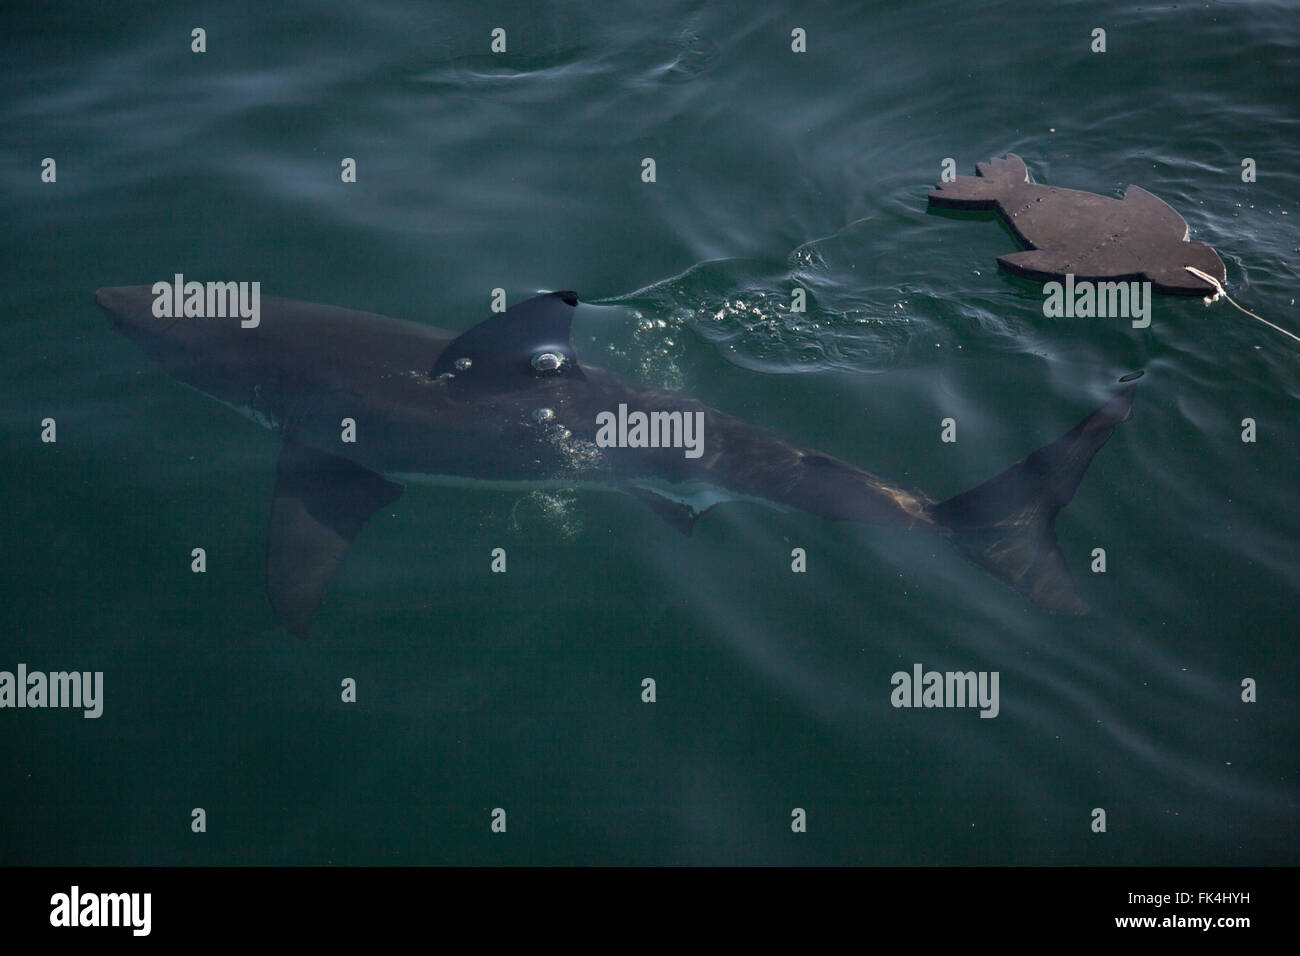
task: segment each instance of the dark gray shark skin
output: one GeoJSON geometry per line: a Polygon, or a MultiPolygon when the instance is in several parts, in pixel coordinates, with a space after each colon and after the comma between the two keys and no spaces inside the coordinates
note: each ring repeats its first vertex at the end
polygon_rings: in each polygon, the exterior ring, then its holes
{"type": "Polygon", "coordinates": [[[632,387],[607,372],[578,364],[568,334],[578,298],[571,292],[548,293],[526,301],[459,335],[430,326],[324,305],[263,297],[260,325],[247,329],[232,319],[154,317],[150,286],[100,289],[95,298],[113,326],[140,345],[169,375],[240,410],[283,436],[269,530],[267,581],[272,607],[288,631],[305,638],[335,570],[368,517],[400,495],[407,475],[449,481],[606,488],[634,494],[678,530],[688,533],[701,512],[721,499],[753,499],[826,518],[943,534],[965,555],[1047,610],[1072,613],[1085,611],[1055,540],[1054,523],[1098,449],[1130,414],[1133,387],[1123,390],[1064,436],[974,490],[941,502],[675,393],[632,387]],[[679,448],[599,448],[596,443],[598,413],[616,411],[621,403],[630,410],[704,413],[703,455],[691,459],[679,448]],[[341,441],[345,417],[355,421],[356,442],[341,441]]]}
{"type": "Polygon", "coordinates": [[[1030,182],[1027,166],[1018,155],[1010,154],[977,165],[977,176],[957,176],[955,181],[939,183],[928,195],[933,207],[975,210],[995,210],[1029,250],[998,257],[998,264],[1012,273],[1043,281],[1063,279],[1069,273],[1079,280],[1098,281],[1148,280],[1158,293],[1207,296],[1216,293],[1211,285],[1183,268],[1190,265],[1226,284],[1226,269],[1213,247],[1188,240],[1188,225],[1173,208],[1138,185],[1129,186],[1122,201],[1082,191],[1040,185],[1030,182]]]}

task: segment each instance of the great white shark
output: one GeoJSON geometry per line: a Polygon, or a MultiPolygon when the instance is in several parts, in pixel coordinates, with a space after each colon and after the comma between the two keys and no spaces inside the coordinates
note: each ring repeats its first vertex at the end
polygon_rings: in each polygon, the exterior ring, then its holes
{"type": "Polygon", "coordinates": [[[260,324],[248,329],[235,319],[157,317],[151,286],[100,288],[95,299],[114,327],[134,341],[171,376],[229,405],[282,436],[267,546],[267,586],[273,610],[288,632],[305,638],[330,581],[364,523],[418,477],[436,481],[560,487],[596,486],[629,493],[649,505],[676,529],[689,533],[700,513],[723,500],[748,499],[825,518],[940,534],[967,557],[1049,612],[1085,612],[1055,537],[1055,522],[1097,451],[1131,412],[1133,386],[1123,389],[1069,432],[974,489],[941,501],[678,394],[631,386],[606,371],[579,364],[569,336],[578,298],[570,291],[539,294],[460,334],[375,314],[291,300],[262,298],[260,324]],[[621,409],[692,416],[703,428],[699,454],[693,458],[680,447],[603,447],[598,422],[621,409]]]}

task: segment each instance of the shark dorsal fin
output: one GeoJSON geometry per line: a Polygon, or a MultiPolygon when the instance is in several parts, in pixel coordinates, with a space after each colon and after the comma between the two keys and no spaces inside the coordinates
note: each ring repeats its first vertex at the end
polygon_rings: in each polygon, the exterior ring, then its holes
{"type": "Polygon", "coordinates": [[[488,319],[454,339],[442,352],[430,373],[431,378],[450,375],[460,387],[500,386],[532,379],[554,377],[585,378],[570,342],[570,327],[578,301],[576,294],[569,291],[558,291],[534,297],[488,319]]]}

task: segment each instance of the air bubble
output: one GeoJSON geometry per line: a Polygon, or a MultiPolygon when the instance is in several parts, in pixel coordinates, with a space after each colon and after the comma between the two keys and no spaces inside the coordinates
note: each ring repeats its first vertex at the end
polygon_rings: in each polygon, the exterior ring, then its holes
{"type": "Polygon", "coordinates": [[[558,370],[563,364],[563,356],[553,352],[542,352],[533,356],[531,363],[532,367],[536,370],[546,372],[558,370]]]}

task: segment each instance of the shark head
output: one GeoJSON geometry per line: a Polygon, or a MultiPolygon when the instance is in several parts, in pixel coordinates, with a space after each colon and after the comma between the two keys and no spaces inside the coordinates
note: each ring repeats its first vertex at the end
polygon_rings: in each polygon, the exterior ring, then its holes
{"type": "Polygon", "coordinates": [[[193,356],[203,354],[205,344],[201,341],[204,331],[202,324],[195,321],[155,315],[154,303],[156,298],[150,286],[103,287],[95,292],[96,303],[106,316],[111,326],[133,342],[172,375],[183,378],[178,372],[181,366],[191,361],[193,356]]]}
{"type": "Polygon", "coordinates": [[[160,298],[150,286],[104,287],[95,292],[96,303],[105,314],[111,326],[141,347],[149,356],[166,365],[184,356],[191,357],[213,348],[221,330],[220,325],[201,319],[175,317],[168,308],[168,314],[160,316],[155,305],[160,298]]]}
{"type": "Polygon", "coordinates": [[[152,307],[155,296],[148,286],[100,288],[95,294],[96,303],[108,318],[110,325],[133,339],[161,336],[175,320],[155,316],[152,307]]]}
{"type": "Polygon", "coordinates": [[[243,396],[237,385],[239,368],[247,364],[250,355],[256,355],[260,329],[242,329],[238,318],[211,319],[156,314],[164,309],[156,306],[160,297],[150,285],[100,288],[95,294],[96,302],[112,327],[134,343],[169,375],[229,403],[242,402],[243,396]]]}

